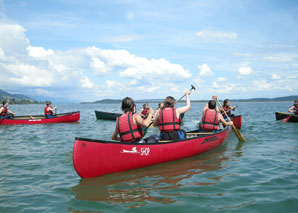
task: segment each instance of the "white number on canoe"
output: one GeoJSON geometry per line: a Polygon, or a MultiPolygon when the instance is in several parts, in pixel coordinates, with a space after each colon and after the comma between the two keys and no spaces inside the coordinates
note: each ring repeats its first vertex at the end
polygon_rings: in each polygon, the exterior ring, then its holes
{"type": "Polygon", "coordinates": [[[138,154],[148,156],[150,152],[150,148],[141,148],[139,152],[136,147],[134,147],[130,150],[123,149],[121,152],[121,153],[130,154],[138,154]]]}

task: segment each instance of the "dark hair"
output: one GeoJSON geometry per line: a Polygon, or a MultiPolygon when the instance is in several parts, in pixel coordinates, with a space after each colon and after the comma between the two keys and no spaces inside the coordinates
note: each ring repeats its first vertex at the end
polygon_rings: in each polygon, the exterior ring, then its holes
{"type": "Polygon", "coordinates": [[[146,103],[144,104],[143,105],[144,110],[147,105],[148,107],[148,104],[146,103]]]}
{"type": "Polygon", "coordinates": [[[133,111],[135,104],[133,99],[129,97],[127,97],[123,99],[122,102],[121,108],[124,113],[130,112],[134,112],[133,111]]]}
{"type": "Polygon", "coordinates": [[[46,104],[47,106],[51,104],[51,102],[50,101],[46,101],[46,104]]]}
{"type": "Polygon", "coordinates": [[[164,105],[163,108],[170,107],[172,107],[173,108],[175,104],[175,99],[171,96],[167,96],[164,101],[164,105]]]}
{"type": "Polygon", "coordinates": [[[6,100],[3,101],[3,106],[7,103],[9,102],[6,100]]]}
{"type": "Polygon", "coordinates": [[[208,103],[208,108],[211,109],[215,109],[216,108],[216,104],[215,100],[210,100],[208,103]]]}
{"type": "Polygon", "coordinates": [[[231,100],[228,99],[225,99],[223,103],[224,106],[226,106],[227,102],[231,100]]]}

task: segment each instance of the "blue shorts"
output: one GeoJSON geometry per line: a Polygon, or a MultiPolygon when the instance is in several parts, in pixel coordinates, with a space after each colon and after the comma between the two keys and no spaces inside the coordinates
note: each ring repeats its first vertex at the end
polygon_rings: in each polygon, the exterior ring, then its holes
{"type": "Polygon", "coordinates": [[[46,118],[54,118],[54,116],[52,115],[46,115],[46,118]]]}

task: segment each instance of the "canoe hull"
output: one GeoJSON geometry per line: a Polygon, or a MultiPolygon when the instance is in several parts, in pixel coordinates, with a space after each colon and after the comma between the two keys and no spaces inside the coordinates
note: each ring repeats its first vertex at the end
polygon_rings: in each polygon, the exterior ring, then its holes
{"type": "Polygon", "coordinates": [[[16,116],[15,119],[0,119],[0,125],[12,125],[37,124],[57,123],[64,122],[75,122],[79,120],[80,118],[80,113],[79,111],[77,112],[65,113],[61,114],[57,114],[57,117],[47,119],[40,115],[32,115],[33,119],[18,119],[18,117],[26,117],[24,116],[16,116]]]}
{"type": "Polygon", "coordinates": [[[233,117],[232,120],[234,124],[234,125],[237,129],[241,129],[242,123],[242,116],[240,115],[233,117]]]}
{"type": "Polygon", "coordinates": [[[298,122],[298,115],[294,115],[289,113],[277,112],[275,112],[276,120],[282,120],[290,116],[291,116],[288,120],[288,122],[298,122]]]}
{"type": "Polygon", "coordinates": [[[196,155],[212,150],[223,144],[227,136],[231,134],[231,127],[229,127],[218,133],[210,135],[206,135],[192,138],[188,138],[180,141],[152,144],[131,144],[109,141],[104,141],[81,138],[76,138],[73,150],[73,161],[74,167],[79,176],[83,178],[89,178],[116,172],[124,171],[153,165],[176,160],[196,155]]]}
{"type": "Polygon", "coordinates": [[[106,112],[100,111],[96,111],[95,109],[95,114],[97,119],[112,120],[116,120],[116,118],[121,116],[123,114],[117,113],[106,112]]]}

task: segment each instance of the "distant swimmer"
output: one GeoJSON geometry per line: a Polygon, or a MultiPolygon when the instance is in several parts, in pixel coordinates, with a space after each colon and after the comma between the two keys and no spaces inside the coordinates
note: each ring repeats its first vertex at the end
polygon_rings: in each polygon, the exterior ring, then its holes
{"type": "Polygon", "coordinates": [[[3,101],[3,105],[0,108],[0,119],[13,119],[15,114],[10,110],[6,107],[8,107],[8,101],[3,101]]]}
{"type": "Polygon", "coordinates": [[[55,114],[55,110],[58,108],[56,106],[52,108],[52,103],[49,101],[46,102],[46,107],[44,109],[45,117],[48,118],[53,118],[55,114]]]}

